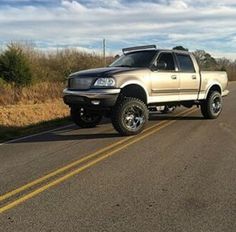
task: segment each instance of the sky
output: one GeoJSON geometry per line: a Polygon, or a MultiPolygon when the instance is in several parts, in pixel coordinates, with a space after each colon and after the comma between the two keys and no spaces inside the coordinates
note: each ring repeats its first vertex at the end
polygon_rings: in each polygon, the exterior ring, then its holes
{"type": "Polygon", "coordinates": [[[102,47],[102,39],[105,38],[107,43],[107,51],[113,54],[117,53],[124,47],[152,44],[156,44],[160,48],[171,48],[178,45],[181,45],[188,48],[192,51],[199,49],[205,50],[216,57],[224,57],[232,59],[236,59],[236,0],[127,0],[37,0],[33,1],[27,0],[0,0],[0,44],[3,48],[6,43],[13,41],[29,42],[42,49],[54,49],[72,47],[92,51],[101,51],[102,47]]]}

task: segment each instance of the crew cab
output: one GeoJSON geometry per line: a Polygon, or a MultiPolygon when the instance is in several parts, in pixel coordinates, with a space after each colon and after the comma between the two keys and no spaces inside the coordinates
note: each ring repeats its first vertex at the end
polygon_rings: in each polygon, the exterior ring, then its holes
{"type": "Polygon", "coordinates": [[[226,72],[210,71],[201,71],[193,54],[185,51],[157,49],[155,45],[148,45],[123,49],[123,55],[107,67],[76,72],[71,74],[68,79],[68,87],[63,91],[64,95],[63,98],[65,103],[71,107],[71,116],[74,122],[81,127],[95,127],[101,120],[103,116],[110,117],[114,128],[122,135],[132,135],[140,133],[144,129],[149,117],[149,110],[157,108],[159,106],[165,106],[164,112],[168,112],[169,108],[182,105],[189,108],[195,105],[200,106],[202,114],[206,119],[215,119],[221,114],[223,102],[221,98],[229,94],[227,88],[228,80],[226,72]]]}

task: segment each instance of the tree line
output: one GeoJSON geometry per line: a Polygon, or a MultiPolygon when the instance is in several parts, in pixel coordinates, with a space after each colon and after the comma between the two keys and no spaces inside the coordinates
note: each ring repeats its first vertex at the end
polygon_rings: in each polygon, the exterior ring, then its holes
{"type": "MultiPolygon", "coordinates": [[[[94,53],[85,52],[74,49],[64,49],[53,52],[43,52],[32,47],[24,44],[10,43],[4,50],[0,52],[0,84],[6,83],[18,88],[23,87],[42,82],[63,82],[70,73],[81,70],[98,67],[103,67],[104,61],[101,55],[94,53]]],[[[236,60],[232,61],[226,58],[216,59],[210,54],[203,50],[197,50],[193,52],[200,66],[201,70],[224,71],[228,72],[229,80],[236,80],[236,60]]],[[[107,64],[111,63],[116,57],[107,57],[107,64]]],[[[185,50],[189,50],[181,46],[178,46],[173,49],[185,50]]]]}

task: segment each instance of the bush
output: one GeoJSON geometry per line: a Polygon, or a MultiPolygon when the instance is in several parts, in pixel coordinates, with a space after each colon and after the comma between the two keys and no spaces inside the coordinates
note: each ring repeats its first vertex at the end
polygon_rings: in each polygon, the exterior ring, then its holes
{"type": "Polygon", "coordinates": [[[3,80],[17,87],[20,87],[29,85],[32,81],[32,76],[28,60],[24,53],[22,48],[19,46],[15,44],[11,44],[7,46],[7,48],[0,57],[0,75],[3,80]]]}

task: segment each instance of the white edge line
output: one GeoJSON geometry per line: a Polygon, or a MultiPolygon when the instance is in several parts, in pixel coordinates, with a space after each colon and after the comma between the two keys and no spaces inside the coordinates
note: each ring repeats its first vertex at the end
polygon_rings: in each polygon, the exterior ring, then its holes
{"type": "Polygon", "coordinates": [[[0,146],[11,143],[22,140],[29,138],[30,138],[40,135],[52,132],[63,129],[73,126],[75,124],[70,124],[65,126],[64,126],[53,129],[47,131],[43,131],[39,133],[34,134],[26,136],[11,140],[1,143],[0,142],[0,146]]]}

